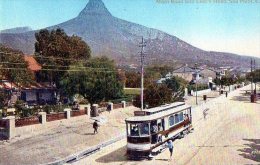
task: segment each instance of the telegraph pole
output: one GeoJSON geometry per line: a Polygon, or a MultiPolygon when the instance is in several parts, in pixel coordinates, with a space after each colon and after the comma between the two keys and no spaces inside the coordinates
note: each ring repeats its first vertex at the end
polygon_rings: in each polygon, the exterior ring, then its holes
{"type": "Polygon", "coordinates": [[[196,79],[195,77],[196,85],[196,105],[198,105],[197,96],[197,78],[198,74],[197,67],[197,62],[195,65],[196,79]]]}
{"type": "MultiPolygon", "coordinates": [[[[256,67],[255,58],[254,61],[254,73],[256,76],[256,67]]],[[[256,94],[256,81],[255,83],[255,87],[254,94],[256,94]]]]}
{"type": "Polygon", "coordinates": [[[139,47],[141,47],[140,58],[141,56],[141,110],[143,111],[144,104],[143,101],[143,96],[144,80],[143,78],[144,74],[144,60],[145,56],[144,47],[146,46],[146,42],[145,44],[144,40],[142,36],[142,40],[140,44],[139,42],[139,47]]]}
{"type": "Polygon", "coordinates": [[[252,70],[253,72],[253,68],[252,64],[253,66],[253,61],[251,57],[251,94],[253,94],[253,75],[252,70]]]}

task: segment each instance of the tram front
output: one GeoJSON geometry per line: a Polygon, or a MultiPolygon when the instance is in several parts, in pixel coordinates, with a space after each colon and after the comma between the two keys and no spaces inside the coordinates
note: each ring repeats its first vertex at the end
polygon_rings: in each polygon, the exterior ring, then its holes
{"type": "Polygon", "coordinates": [[[134,119],[132,120],[126,120],[126,124],[127,140],[127,154],[130,159],[135,159],[146,158],[150,155],[151,149],[151,141],[150,122],[144,121],[135,121],[134,119]]]}

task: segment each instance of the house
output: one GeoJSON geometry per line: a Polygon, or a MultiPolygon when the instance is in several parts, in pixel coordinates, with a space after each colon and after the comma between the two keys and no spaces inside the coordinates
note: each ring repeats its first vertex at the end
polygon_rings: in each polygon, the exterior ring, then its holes
{"type": "Polygon", "coordinates": [[[172,74],[174,76],[180,77],[184,79],[189,82],[195,79],[196,77],[196,71],[193,69],[187,66],[184,66],[178,69],[173,71],[172,74]]]}
{"type": "MultiPolygon", "coordinates": [[[[19,98],[24,101],[28,103],[29,105],[36,104],[54,104],[56,101],[56,87],[48,82],[44,82],[38,83],[36,82],[26,86],[21,86],[14,82],[12,83],[2,79],[0,83],[0,88],[11,94],[10,98],[9,99],[10,104],[14,104],[17,100],[19,98]]],[[[40,71],[42,67],[36,61],[33,56],[25,55],[24,58],[25,60],[28,64],[28,68],[32,73],[36,74],[40,71]]]]}
{"type": "Polygon", "coordinates": [[[209,77],[214,80],[217,76],[217,72],[212,69],[204,68],[206,69],[201,70],[200,73],[203,78],[209,78],[209,77]]]}

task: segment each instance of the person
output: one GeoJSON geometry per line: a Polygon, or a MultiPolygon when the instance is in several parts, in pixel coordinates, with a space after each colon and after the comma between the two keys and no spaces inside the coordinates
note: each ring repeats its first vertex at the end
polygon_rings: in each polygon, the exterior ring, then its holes
{"type": "Polygon", "coordinates": [[[228,92],[226,92],[226,98],[228,96],[228,92]]]}
{"type": "Polygon", "coordinates": [[[94,123],[93,122],[94,134],[98,133],[98,128],[99,126],[96,119],[94,123]]]}
{"type": "Polygon", "coordinates": [[[173,144],[172,140],[170,140],[166,143],[169,143],[167,144],[170,152],[170,161],[172,159],[173,149],[173,144]]]}

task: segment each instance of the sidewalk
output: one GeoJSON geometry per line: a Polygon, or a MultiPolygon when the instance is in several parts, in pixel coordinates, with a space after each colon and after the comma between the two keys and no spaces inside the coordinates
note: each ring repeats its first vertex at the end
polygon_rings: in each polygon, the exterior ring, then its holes
{"type": "Polygon", "coordinates": [[[83,117],[76,121],[72,123],[61,121],[55,126],[46,131],[41,132],[32,134],[25,137],[16,137],[15,139],[5,142],[0,142],[0,165],[21,165],[25,164],[28,165],[43,164],[56,161],[64,158],[72,154],[85,150],[89,147],[91,147],[113,138],[125,131],[125,124],[124,119],[133,115],[133,113],[137,108],[133,107],[129,107],[125,109],[117,109],[111,112],[112,113],[104,112],[102,115],[103,121],[100,126],[98,134],[94,135],[92,126],[93,120],[83,117]]]}
{"type": "Polygon", "coordinates": [[[179,165],[188,164],[192,165],[197,164],[206,165],[211,164],[209,165],[244,164],[259,164],[259,160],[252,154],[255,149],[256,151],[260,136],[259,132],[260,128],[260,122],[259,118],[260,114],[260,107],[259,103],[250,103],[249,97],[244,98],[244,101],[235,100],[238,97],[243,96],[245,88],[234,91],[229,94],[228,99],[224,95],[208,102],[204,105],[209,108],[208,114],[204,120],[201,106],[195,107],[193,112],[194,126],[194,132],[179,140],[174,140],[174,148],[173,159],[169,163],[169,151],[167,150],[156,157],[151,161],[146,160],[138,161],[130,161],[125,157],[126,149],[126,140],[122,140],[109,146],[104,148],[101,151],[72,164],[79,165],[105,164],[108,165],[122,164],[126,165],[137,164],[147,165],[162,164],[175,164],[179,165]]]}

